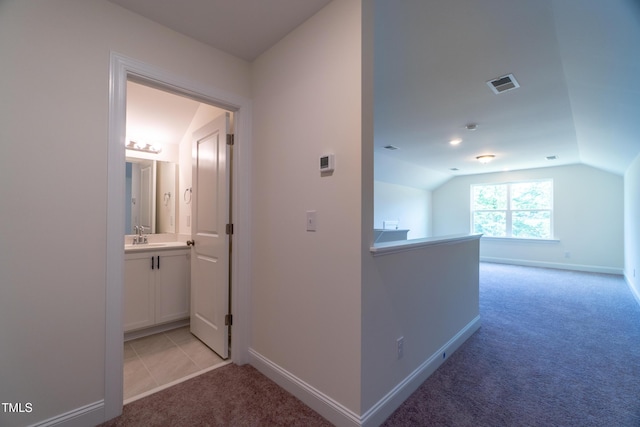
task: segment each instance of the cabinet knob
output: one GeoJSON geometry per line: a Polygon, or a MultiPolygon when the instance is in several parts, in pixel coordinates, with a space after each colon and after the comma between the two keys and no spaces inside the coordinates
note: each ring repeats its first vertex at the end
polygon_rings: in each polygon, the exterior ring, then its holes
{"type": "Polygon", "coordinates": [[[193,240],[189,240],[186,242],[188,246],[195,246],[195,241],[193,240]]]}

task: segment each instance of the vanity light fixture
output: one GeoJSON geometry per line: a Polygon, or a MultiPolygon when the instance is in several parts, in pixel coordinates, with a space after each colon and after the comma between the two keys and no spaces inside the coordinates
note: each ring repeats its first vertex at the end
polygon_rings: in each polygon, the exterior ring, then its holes
{"type": "Polygon", "coordinates": [[[489,162],[495,158],[495,155],[489,154],[485,155],[477,156],[476,158],[480,163],[485,164],[489,163],[489,162]]]}
{"type": "Polygon", "coordinates": [[[150,153],[157,154],[161,152],[162,148],[158,146],[155,146],[151,144],[143,144],[137,143],[131,140],[130,140],[128,144],[126,146],[127,149],[137,151],[150,153]]]}

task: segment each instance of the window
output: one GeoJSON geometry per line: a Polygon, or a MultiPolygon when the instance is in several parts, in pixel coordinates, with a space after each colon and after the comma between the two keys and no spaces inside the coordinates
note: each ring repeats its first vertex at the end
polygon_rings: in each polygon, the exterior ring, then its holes
{"type": "Polygon", "coordinates": [[[553,193],[553,180],[540,180],[524,182],[472,185],[471,190],[472,222],[471,227],[472,233],[482,233],[488,237],[535,239],[553,239],[552,225],[553,213],[552,207],[553,193]]]}

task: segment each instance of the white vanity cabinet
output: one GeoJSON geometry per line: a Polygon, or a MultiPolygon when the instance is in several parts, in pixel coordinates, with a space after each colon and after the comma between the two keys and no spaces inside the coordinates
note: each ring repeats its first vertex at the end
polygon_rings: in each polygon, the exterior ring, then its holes
{"type": "Polygon", "coordinates": [[[124,331],[126,332],[186,318],[189,318],[190,262],[189,257],[191,252],[187,249],[153,250],[148,251],[138,251],[131,253],[125,253],[124,313],[124,331]]]}

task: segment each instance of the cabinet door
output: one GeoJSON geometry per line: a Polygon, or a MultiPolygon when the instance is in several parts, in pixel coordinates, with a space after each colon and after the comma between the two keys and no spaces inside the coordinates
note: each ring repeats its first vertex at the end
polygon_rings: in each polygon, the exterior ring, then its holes
{"type": "Polygon", "coordinates": [[[156,271],[156,282],[155,286],[156,290],[156,307],[155,316],[156,323],[162,323],[181,319],[189,317],[189,305],[190,301],[189,294],[190,272],[189,251],[166,251],[155,254],[160,257],[159,267],[156,271]]]}
{"type": "Polygon", "coordinates": [[[125,260],[124,303],[124,332],[153,325],[155,321],[154,307],[155,303],[154,280],[154,272],[156,271],[151,269],[151,254],[144,254],[126,255],[125,260]]]}

